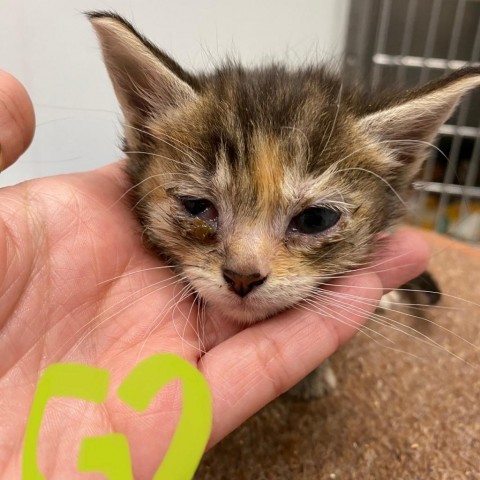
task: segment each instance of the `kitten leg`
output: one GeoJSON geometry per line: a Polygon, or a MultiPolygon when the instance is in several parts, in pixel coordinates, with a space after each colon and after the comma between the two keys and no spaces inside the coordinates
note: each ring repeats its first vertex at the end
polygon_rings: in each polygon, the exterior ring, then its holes
{"type": "Polygon", "coordinates": [[[296,399],[309,400],[321,397],[330,391],[336,388],[337,380],[329,359],[327,359],[318,367],[314,370],[301,381],[286,393],[296,399]]]}
{"type": "Polygon", "coordinates": [[[441,298],[441,291],[433,276],[427,270],[420,275],[397,289],[385,294],[380,301],[379,306],[379,311],[398,310],[402,304],[412,310],[412,313],[420,316],[424,316],[423,310],[429,306],[438,304],[441,298]]]}

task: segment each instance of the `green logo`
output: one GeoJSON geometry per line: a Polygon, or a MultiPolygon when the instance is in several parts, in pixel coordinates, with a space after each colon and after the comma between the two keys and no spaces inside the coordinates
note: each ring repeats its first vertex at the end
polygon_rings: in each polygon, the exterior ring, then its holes
{"type": "MultiPolygon", "coordinates": [[[[200,461],[211,431],[212,415],[211,397],[206,380],[197,369],[181,358],[172,354],[159,354],[151,357],[138,364],[123,381],[117,392],[120,399],[138,412],[144,412],[157,393],[168,383],[176,379],[181,379],[183,390],[183,401],[181,415],[175,432],[165,457],[154,475],[153,480],[191,479],[200,461]]],[[[71,397],[98,403],[104,402],[107,396],[110,378],[109,371],[78,364],[53,364],[46,369],[40,380],[35,394],[25,435],[22,463],[22,480],[46,480],[39,470],[37,460],[37,445],[42,419],[48,400],[54,397],[71,397]]],[[[126,437],[122,434],[117,433],[96,437],[84,438],[81,444],[77,467],[83,472],[100,472],[109,480],[133,480],[130,454],[126,437]]]]}

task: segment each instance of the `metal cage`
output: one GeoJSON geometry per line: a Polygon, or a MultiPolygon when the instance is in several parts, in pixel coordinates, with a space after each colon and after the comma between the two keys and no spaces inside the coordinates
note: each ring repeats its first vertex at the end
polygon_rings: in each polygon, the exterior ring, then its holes
{"type": "MultiPolygon", "coordinates": [[[[430,80],[460,67],[480,61],[480,0],[351,0],[345,63],[346,73],[369,88],[385,87],[393,84],[409,86],[430,80]]],[[[444,232],[450,232],[467,240],[480,241],[480,90],[465,98],[456,114],[442,127],[437,144],[438,150],[434,150],[426,163],[421,182],[415,185],[418,190],[414,196],[415,209],[411,219],[414,223],[444,232]]]]}

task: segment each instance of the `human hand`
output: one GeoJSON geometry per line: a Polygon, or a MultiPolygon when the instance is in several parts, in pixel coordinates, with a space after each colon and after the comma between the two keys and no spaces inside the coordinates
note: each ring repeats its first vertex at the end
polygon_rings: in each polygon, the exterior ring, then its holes
{"type": "MultiPolygon", "coordinates": [[[[144,415],[139,415],[123,405],[113,392],[137,362],[155,353],[175,353],[197,367],[206,377],[213,396],[213,427],[209,446],[216,443],[260,408],[296,383],[351,337],[374,308],[384,289],[398,286],[424,270],[428,254],[424,242],[412,231],[399,232],[385,241],[376,266],[361,270],[339,280],[322,303],[323,314],[300,308],[287,311],[273,318],[242,330],[217,318],[205,318],[199,313],[190,296],[185,296],[181,280],[157,258],[142,246],[140,230],[124,195],[129,186],[119,163],[92,172],[41,179],[0,190],[0,473],[4,479],[20,478],[23,437],[35,388],[43,370],[54,362],[77,362],[107,369],[111,372],[111,393],[102,407],[74,400],[58,399],[51,401],[44,419],[39,445],[39,467],[47,478],[85,478],[74,469],[81,437],[122,431],[128,438],[136,479],[151,478],[168,446],[181,409],[181,393],[176,383],[163,389],[144,415]]],[[[33,115],[27,95],[11,78],[0,74],[0,136],[5,166],[11,165],[29,143],[33,129],[33,115]]]]}

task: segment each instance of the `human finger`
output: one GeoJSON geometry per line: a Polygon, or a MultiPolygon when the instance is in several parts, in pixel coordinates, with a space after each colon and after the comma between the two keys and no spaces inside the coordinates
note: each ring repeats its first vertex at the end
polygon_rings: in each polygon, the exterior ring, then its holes
{"type": "Polygon", "coordinates": [[[430,248],[424,237],[419,230],[411,228],[403,228],[390,235],[384,236],[378,243],[378,253],[375,259],[369,268],[362,270],[363,273],[374,273],[378,275],[383,286],[385,293],[402,285],[424,272],[427,267],[430,255],[430,248]]]}
{"type": "Polygon", "coordinates": [[[11,75],[6,72],[0,70],[0,172],[7,168],[16,161],[21,154],[27,149],[33,138],[35,121],[33,106],[29,96],[25,89],[20,82],[11,75]]]}

